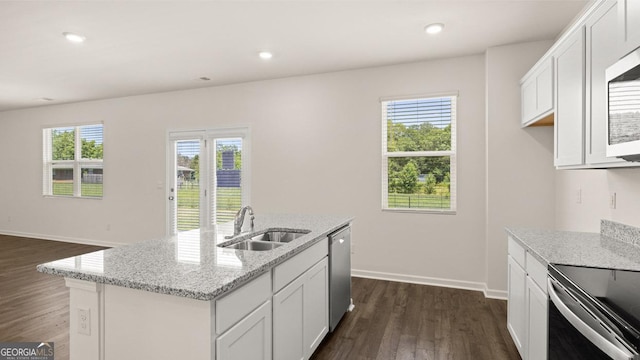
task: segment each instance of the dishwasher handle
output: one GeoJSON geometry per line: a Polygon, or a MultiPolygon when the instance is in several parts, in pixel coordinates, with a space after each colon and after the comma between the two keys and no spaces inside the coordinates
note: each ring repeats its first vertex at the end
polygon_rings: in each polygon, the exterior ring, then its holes
{"type": "Polygon", "coordinates": [[[550,299],[560,312],[571,325],[592,343],[613,359],[618,360],[633,360],[638,359],[638,354],[631,353],[628,348],[617,339],[610,328],[589,311],[560,284],[549,276],[548,278],[548,291],[550,299]],[[608,339],[587,323],[588,322],[599,325],[611,334],[612,339],[608,339]],[[556,287],[567,294],[565,301],[562,300],[560,296],[556,291],[556,287]],[[579,314],[569,308],[573,307],[577,310],[581,310],[579,314]],[[570,302],[570,305],[564,302],[570,302]]]}
{"type": "Polygon", "coordinates": [[[349,240],[350,238],[350,228],[347,227],[334,233],[330,235],[329,234],[330,240],[330,245],[339,244],[343,244],[349,240]]]}

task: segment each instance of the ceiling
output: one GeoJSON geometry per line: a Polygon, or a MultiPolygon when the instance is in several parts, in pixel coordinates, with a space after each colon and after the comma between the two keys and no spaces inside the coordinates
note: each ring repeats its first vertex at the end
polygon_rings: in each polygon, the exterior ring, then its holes
{"type": "Polygon", "coordinates": [[[275,78],[328,72],[482,53],[488,47],[526,41],[555,38],[585,5],[585,0],[556,0],[534,1],[518,0],[486,1],[477,0],[369,1],[317,1],[309,0],[287,1],[94,1],[0,1],[0,111],[64,103],[220,85],[275,78]],[[437,36],[426,35],[423,30],[426,25],[435,22],[445,23],[445,30],[437,36]],[[63,37],[62,32],[75,32],[87,37],[83,44],[70,43],[63,37]],[[264,61],[257,56],[262,49],[274,53],[272,60],[264,61]]]}

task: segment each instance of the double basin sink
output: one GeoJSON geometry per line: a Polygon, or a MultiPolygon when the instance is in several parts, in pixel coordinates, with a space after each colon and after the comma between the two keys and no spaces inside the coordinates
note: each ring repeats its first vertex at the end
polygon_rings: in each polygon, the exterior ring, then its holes
{"type": "Polygon", "coordinates": [[[219,246],[224,248],[240,250],[263,251],[272,250],[296,239],[310,232],[307,230],[292,230],[290,231],[268,231],[252,236],[247,239],[241,241],[228,244],[220,244],[219,246]]]}

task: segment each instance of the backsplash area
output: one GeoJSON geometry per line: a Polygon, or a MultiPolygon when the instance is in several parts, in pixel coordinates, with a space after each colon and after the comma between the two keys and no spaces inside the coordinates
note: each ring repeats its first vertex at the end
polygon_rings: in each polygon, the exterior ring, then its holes
{"type": "Polygon", "coordinates": [[[620,223],[640,227],[640,168],[626,168],[601,170],[597,169],[581,170],[568,170],[556,171],[555,182],[556,194],[555,229],[562,230],[588,232],[600,232],[601,219],[608,219],[620,223]],[[615,193],[615,203],[611,205],[611,197],[615,193]]]}
{"type": "Polygon", "coordinates": [[[621,241],[639,246],[640,246],[640,228],[623,224],[608,220],[601,220],[601,225],[600,234],[621,241]]]}

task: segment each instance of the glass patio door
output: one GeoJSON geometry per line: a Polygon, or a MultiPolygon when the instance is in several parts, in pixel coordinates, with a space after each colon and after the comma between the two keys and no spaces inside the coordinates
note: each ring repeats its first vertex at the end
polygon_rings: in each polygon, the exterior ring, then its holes
{"type": "Polygon", "coordinates": [[[177,131],[168,133],[167,170],[167,234],[172,235],[182,232],[200,229],[210,229],[216,226],[230,226],[237,211],[249,202],[250,131],[246,128],[232,128],[219,130],[177,131]]]}
{"type": "Polygon", "coordinates": [[[202,177],[201,161],[203,157],[203,138],[186,138],[184,139],[174,139],[169,141],[171,151],[168,169],[168,185],[169,193],[168,198],[169,212],[168,231],[170,235],[186,231],[198,229],[206,225],[203,221],[203,208],[206,191],[202,177]]]}

